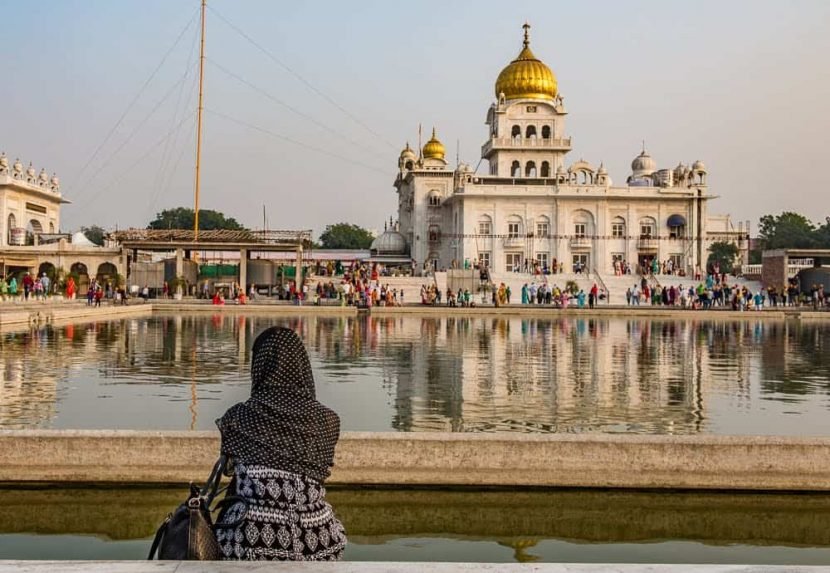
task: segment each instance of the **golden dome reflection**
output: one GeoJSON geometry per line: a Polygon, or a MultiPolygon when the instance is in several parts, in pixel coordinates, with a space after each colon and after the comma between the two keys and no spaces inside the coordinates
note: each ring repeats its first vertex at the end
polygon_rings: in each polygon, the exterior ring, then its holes
{"type": "Polygon", "coordinates": [[[525,23],[523,27],[524,33],[523,48],[517,57],[506,67],[500,72],[495,85],[495,94],[498,99],[503,92],[506,100],[517,99],[536,99],[553,100],[557,94],[557,81],[551,69],[541,61],[537,59],[529,47],[530,42],[529,33],[530,25],[525,23]]]}
{"type": "Polygon", "coordinates": [[[444,159],[445,155],[445,146],[437,139],[435,129],[433,127],[432,137],[426,144],[423,149],[423,157],[429,159],[444,159]]]}

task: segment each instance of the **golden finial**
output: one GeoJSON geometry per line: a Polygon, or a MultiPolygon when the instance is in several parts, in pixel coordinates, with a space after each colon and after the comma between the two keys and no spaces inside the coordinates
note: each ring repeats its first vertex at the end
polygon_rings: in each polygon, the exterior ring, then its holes
{"type": "Polygon", "coordinates": [[[531,27],[529,23],[526,21],[522,27],[524,31],[524,35],[523,44],[525,48],[529,47],[530,40],[529,31],[531,27]]]}

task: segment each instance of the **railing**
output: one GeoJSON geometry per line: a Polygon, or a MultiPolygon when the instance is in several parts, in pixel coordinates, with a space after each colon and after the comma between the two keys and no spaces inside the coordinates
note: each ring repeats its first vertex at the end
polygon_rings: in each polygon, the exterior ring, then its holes
{"type": "MultiPolygon", "coordinates": [[[[761,276],[763,264],[751,264],[749,265],[740,265],[739,270],[742,276],[761,276]]],[[[801,264],[789,264],[787,268],[787,276],[791,278],[795,277],[801,270],[815,267],[812,263],[808,264],[801,264]]]]}
{"type": "Polygon", "coordinates": [[[570,239],[570,247],[573,249],[586,249],[591,248],[591,239],[587,237],[574,237],[570,239]]]}
{"type": "Polygon", "coordinates": [[[640,237],[637,242],[637,248],[640,250],[658,250],[658,242],[656,239],[648,237],[640,237]]]}
{"type": "Polygon", "coordinates": [[[611,296],[610,289],[608,288],[601,275],[596,268],[592,268],[592,273],[595,277],[597,279],[598,285],[605,292],[606,296],[606,304],[610,304],[611,296]]]}
{"type": "Polygon", "coordinates": [[[507,237],[503,239],[503,247],[521,247],[525,245],[526,238],[522,236],[515,236],[513,237],[507,237]]]}
{"type": "Polygon", "coordinates": [[[571,138],[521,138],[499,137],[494,137],[482,145],[482,153],[485,154],[496,148],[531,148],[535,147],[549,149],[571,149],[571,138]]]}

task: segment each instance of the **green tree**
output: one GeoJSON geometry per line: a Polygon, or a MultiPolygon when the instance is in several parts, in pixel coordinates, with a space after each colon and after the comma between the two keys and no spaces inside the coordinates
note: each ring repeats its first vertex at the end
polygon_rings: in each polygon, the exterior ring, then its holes
{"type": "Polygon", "coordinates": [[[82,226],[80,229],[83,234],[93,243],[99,246],[104,246],[104,241],[105,231],[102,227],[95,225],[89,226],[82,226]]]}
{"type": "Polygon", "coordinates": [[[826,217],[825,223],[818,228],[815,233],[816,241],[816,246],[819,248],[830,249],[830,217],[826,217]]]}
{"type": "MultiPolygon", "coordinates": [[[[167,209],[157,214],[155,219],[149,223],[147,229],[193,229],[194,223],[194,210],[189,208],[180,207],[172,209],[167,209]]],[[[228,217],[222,213],[217,211],[206,209],[200,209],[199,214],[199,230],[218,230],[222,229],[231,230],[244,230],[244,227],[237,222],[234,218],[228,217]]]]}
{"type": "Polygon", "coordinates": [[[763,250],[791,248],[812,248],[816,246],[817,239],[815,226],[810,220],[800,214],[792,212],[784,212],[777,216],[767,215],[761,217],[759,231],[763,250]]]}
{"type": "Polygon", "coordinates": [[[721,272],[732,274],[739,251],[736,244],[729,242],[713,242],[709,248],[709,255],[707,261],[707,268],[712,265],[718,264],[721,272]]]}
{"type": "Polygon", "coordinates": [[[337,223],[339,224],[328,225],[320,237],[320,242],[323,248],[330,249],[368,249],[371,245],[373,238],[372,234],[367,230],[357,225],[345,223],[337,223]]]}

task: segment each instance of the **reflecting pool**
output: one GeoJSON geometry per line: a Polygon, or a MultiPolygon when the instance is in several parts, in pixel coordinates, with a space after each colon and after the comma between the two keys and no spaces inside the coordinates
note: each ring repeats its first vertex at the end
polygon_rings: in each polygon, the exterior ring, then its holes
{"type": "Polygon", "coordinates": [[[259,331],[276,323],[297,329],[307,344],[317,382],[319,399],[340,413],[343,430],[568,432],[579,433],[830,435],[830,324],[764,319],[725,320],[616,318],[426,317],[305,317],[188,314],[147,316],[0,334],[0,428],[79,428],[210,429],[226,407],[247,397],[250,348],[259,331]]]}
{"type": "MultiPolygon", "coordinates": [[[[613,491],[460,491],[366,489],[330,489],[328,497],[350,536],[345,558],[354,561],[417,561],[546,562],[830,564],[830,496],[705,493],[652,493],[613,491]]],[[[0,489],[0,559],[145,559],[156,525],[184,497],[184,488],[146,489],[127,486],[107,489],[0,489]]]]}

